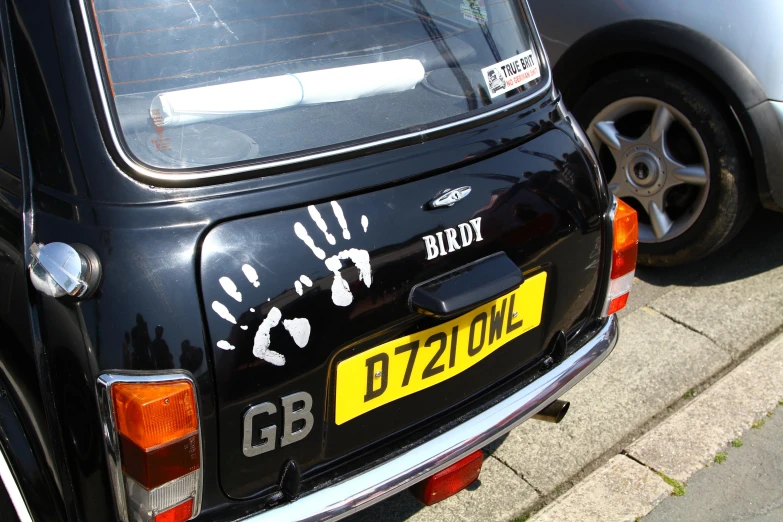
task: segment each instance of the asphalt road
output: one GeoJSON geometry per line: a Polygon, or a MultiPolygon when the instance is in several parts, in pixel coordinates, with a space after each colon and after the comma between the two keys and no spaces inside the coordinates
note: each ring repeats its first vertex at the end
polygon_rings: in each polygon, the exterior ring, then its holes
{"type": "Polygon", "coordinates": [[[770,418],[765,419],[764,426],[747,431],[741,438],[742,447],[730,446],[726,452],[726,460],[720,464],[714,464],[698,472],[688,480],[685,497],[668,497],[642,520],[646,522],[714,522],[725,521],[748,522],[778,522],[783,520],[783,408],[778,408],[770,418]]]}
{"type": "Polygon", "coordinates": [[[602,365],[564,396],[572,406],[563,422],[555,425],[530,420],[511,432],[506,439],[490,448],[491,456],[485,460],[479,484],[427,509],[406,493],[399,494],[351,518],[352,522],[368,521],[375,522],[460,520],[507,521],[523,516],[562,493],[574,482],[618,452],[613,450],[640,434],[652,420],[721,371],[737,364],[741,358],[783,328],[783,219],[783,214],[759,210],[738,237],[727,247],[694,265],[669,269],[638,269],[628,306],[620,314],[621,337],[616,349],[602,365]]]}

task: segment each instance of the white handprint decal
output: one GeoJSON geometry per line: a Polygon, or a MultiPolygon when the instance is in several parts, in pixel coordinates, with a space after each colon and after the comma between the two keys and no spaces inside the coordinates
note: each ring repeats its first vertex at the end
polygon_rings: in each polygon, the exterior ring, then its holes
{"type": "MultiPolygon", "coordinates": [[[[359,271],[359,277],[369,289],[372,283],[371,265],[368,251],[354,248],[345,249],[327,258],[325,251],[317,246],[302,223],[296,222],[294,226],[294,232],[310,249],[317,258],[324,261],[325,266],[335,275],[332,285],[332,300],[336,306],[349,306],[353,299],[349,286],[340,273],[342,269],[342,260],[350,259],[359,271]]],[[[261,323],[254,337],[252,353],[256,357],[276,366],[285,365],[285,355],[271,349],[271,330],[279,324],[282,318],[282,312],[276,307],[272,307],[261,323]]],[[[283,326],[298,347],[303,348],[308,344],[311,331],[309,320],[304,318],[283,319],[283,326]]],[[[308,207],[309,215],[330,245],[335,245],[338,241],[328,230],[328,225],[316,207],[312,205],[308,207]]],[[[224,275],[218,282],[228,296],[238,302],[242,302],[242,293],[232,279],[224,275]]],[[[350,240],[351,236],[345,216],[339,203],[332,201],[331,206],[334,215],[342,231],[343,240],[350,240]]],[[[213,301],[212,308],[221,318],[235,325],[237,321],[226,306],[218,301],[213,301]]],[[[255,268],[248,264],[243,264],[242,271],[249,283],[256,288],[260,287],[259,277],[255,268]]],[[[306,289],[313,286],[312,279],[302,274],[294,283],[295,290],[301,297],[306,289]]],[[[236,348],[226,340],[219,340],[215,346],[224,350],[233,350],[236,348]]],[[[361,215],[361,226],[366,234],[369,224],[368,217],[361,215]]],[[[241,329],[247,330],[249,326],[239,325],[241,329]]],[[[256,312],[251,307],[249,312],[256,312]]]]}
{"type": "MultiPolygon", "coordinates": [[[[347,282],[343,279],[341,274],[342,264],[341,260],[350,259],[358,269],[360,279],[369,288],[372,283],[371,268],[368,251],[352,248],[343,250],[327,259],[324,250],[317,246],[305,227],[302,223],[298,222],[294,226],[295,233],[311,250],[316,257],[324,261],[325,265],[334,275],[334,280],[332,286],[332,299],[335,305],[344,307],[350,305],[353,299],[347,282]]],[[[336,245],[336,238],[329,233],[327,225],[316,208],[311,205],[308,209],[311,217],[318,227],[324,234],[328,244],[336,245]]],[[[337,202],[332,201],[331,205],[335,216],[342,230],[344,240],[351,240],[351,235],[343,211],[337,202]]],[[[369,223],[367,217],[362,214],[361,223],[365,233],[369,223]]]]}

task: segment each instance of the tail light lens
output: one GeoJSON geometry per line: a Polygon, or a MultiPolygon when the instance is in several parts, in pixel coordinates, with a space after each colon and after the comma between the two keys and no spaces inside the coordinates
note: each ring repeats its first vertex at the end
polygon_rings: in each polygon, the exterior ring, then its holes
{"type": "Polygon", "coordinates": [[[410,489],[417,499],[426,506],[430,506],[451,496],[471,485],[478,479],[483,463],[483,453],[480,449],[441,471],[417,484],[410,489]]]}
{"type": "Polygon", "coordinates": [[[120,519],[127,522],[152,521],[183,522],[199,515],[202,479],[201,464],[200,426],[195,385],[191,378],[183,374],[133,376],[104,375],[99,379],[102,413],[104,417],[107,451],[120,519]]]}
{"type": "Polygon", "coordinates": [[[604,306],[604,316],[614,314],[626,306],[628,298],[634,279],[638,250],[638,223],[636,211],[620,199],[615,198],[615,207],[613,211],[613,243],[612,264],[609,288],[604,306]]]}
{"type": "Polygon", "coordinates": [[[161,383],[118,383],[112,389],[112,394],[117,430],[134,443],[142,447],[149,448],[160,446],[198,431],[198,421],[192,383],[188,381],[173,381],[161,383]]]}
{"type": "Polygon", "coordinates": [[[190,519],[193,508],[193,500],[192,498],[155,516],[154,522],[180,522],[190,519]]]}

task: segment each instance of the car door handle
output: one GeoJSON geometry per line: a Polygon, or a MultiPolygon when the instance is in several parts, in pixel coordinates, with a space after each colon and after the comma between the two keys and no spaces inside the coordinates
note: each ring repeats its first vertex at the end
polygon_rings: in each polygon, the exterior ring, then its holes
{"type": "Polygon", "coordinates": [[[417,285],[411,291],[409,297],[409,306],[412,311],[425,315],[443,318],[454,316],[483,304],[506,293],[522,284],[524,278],[519,268],[504,252],[499,252],[458,268],[417,285]]]}

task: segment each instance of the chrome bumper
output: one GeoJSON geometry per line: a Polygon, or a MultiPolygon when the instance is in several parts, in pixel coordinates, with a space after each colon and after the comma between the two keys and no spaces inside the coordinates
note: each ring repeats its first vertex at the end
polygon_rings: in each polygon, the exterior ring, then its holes
{"type": "Polygon", "coordinates": [[[446,467],[475,450],[485,446],[532,416],[577,383],[605,359],[615,346],[618,336],[617,317],[611,316],[597,334],[586,342],[580,349],[562,363],[518,392],[480,414],[435,438],[368,471],[307,495],[292,503],[245,518],[244,522],[337,520],[370,506],[406,488],[446,467]]]}

